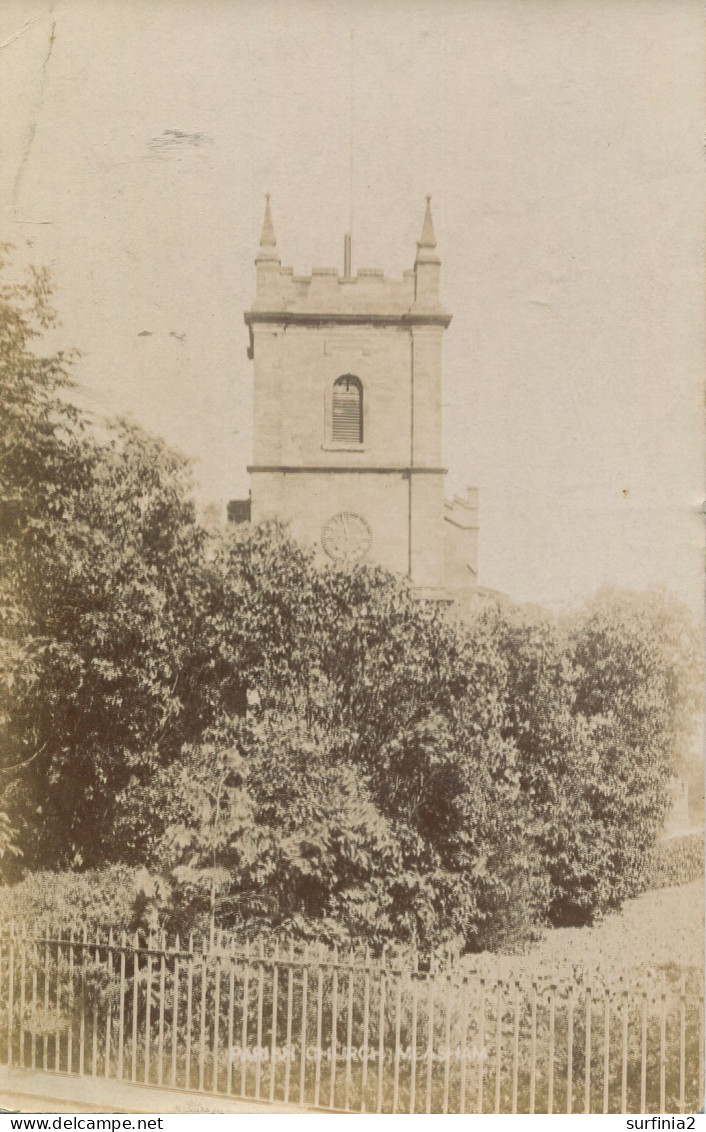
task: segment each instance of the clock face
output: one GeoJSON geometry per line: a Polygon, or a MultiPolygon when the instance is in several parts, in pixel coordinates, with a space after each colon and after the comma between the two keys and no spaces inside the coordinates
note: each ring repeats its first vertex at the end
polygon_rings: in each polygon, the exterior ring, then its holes
{"type": "Polygon", "coordinates": [[[342,512],[335,515],[327,521],[322,530],[322,544],[328,556],[338,563],[352,565],[362,560],[367,553],[372,543],[372,531],[366,520],[356,513],[342,512]]]}

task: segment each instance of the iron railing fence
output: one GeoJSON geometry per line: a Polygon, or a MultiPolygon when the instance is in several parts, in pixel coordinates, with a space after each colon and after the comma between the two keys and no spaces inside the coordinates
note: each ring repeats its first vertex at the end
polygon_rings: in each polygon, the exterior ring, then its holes
{"type": "Polygon", "coordinates": [[[540,973],[495,976],[474,966],[472,957],[454,961],[373,959],[366,953],[339,954],[319,947],[281,949],[262,940],[242,946],[220,935],[198,942],[101,934],[90,940],[84,931],[10,925],[0,929],[0,1064],[92,1076],[250,1099],[275,1101],[335,1111],[414,1112],[599,1112],[697,1112],[704,1097],[704,1003],[701,973],[675,969],[628,980],[576,973],[558,978],[540,973]]]}

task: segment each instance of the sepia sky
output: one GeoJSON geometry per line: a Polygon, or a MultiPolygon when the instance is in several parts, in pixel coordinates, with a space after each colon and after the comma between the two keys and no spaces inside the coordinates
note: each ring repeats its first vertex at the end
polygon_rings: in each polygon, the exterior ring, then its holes
{"type": "Polygon", "coordinates": [[[343,236],[353,209],[353,264],[398,275],[413,264],[426,193],[432,193],[444,299],[454,318],[445,340],[445,451],[450,489],[481,488],[480,581],[520,599],[562,606],[608,582],[635,588],[661,582],[700,611],[703,567],[703,219],[704,79],[701,0],[335,0],[4,0],[0,6],[1,237],[15,243],[20,261],[50,264],[57,282],[62,342],[80,347],[83,400],[100,413],[129,413],[195,459],[200,498],[220,503],[246,492],[251,443],[251,375],[243,313],[254,296],[254,264],[266,190],[270,192],[281,261],[304,275],[314,266],[342,266],[343,236]]]}

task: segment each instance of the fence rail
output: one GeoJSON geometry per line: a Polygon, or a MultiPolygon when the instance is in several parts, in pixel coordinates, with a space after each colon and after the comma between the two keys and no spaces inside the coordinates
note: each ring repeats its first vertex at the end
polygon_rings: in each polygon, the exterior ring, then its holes
{"type": "Polygon", "coordinates": [[[491,977],[468,962],[397,962],[315,948],[279,950],[262,942],[242,947],[219,936],[201,943],[119,937],[39,928],[0,928],[0,1064],[310,1106],[332,1111],[506,1113],[529,1112],[695,1112],[701,1107],[704,1091],[704,999],[700,973],[672,971],[631,984],[589,976],[555,979],[548,975],[491,977]]]}

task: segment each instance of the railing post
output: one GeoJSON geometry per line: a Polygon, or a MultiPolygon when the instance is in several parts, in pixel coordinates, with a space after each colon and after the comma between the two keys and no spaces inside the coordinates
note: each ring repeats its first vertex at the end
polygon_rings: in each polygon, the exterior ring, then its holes
{"type": "Polygon", "coordinates": [[[412,1007],[411,1040],[410,1083],[410,1094],[409,1113],[414,1114],[416,1110],[416,1076],[417,1042],[418,1000],[418,953],[415,947],[412,976],[412,1007]]]}
{"type": "MultiPolygon", "coordinates": [[[[629,994],[627,988],[622,991],[621,999],[623,1008],[622,1029],[621,1076],[621,1113],[626,1115],[628,1111],[627,1104],[627,1079],[628,1057],[629,1048],[628,1041],[629,1011],[629,994]]],[[[621,985],[623,981],[621,976],[621,985]]]]}
{"type": "MultiPolygon", "coordinates": [[[[52,935],[52,926],[50,921],[45,925],[44,959],[44,1024],[43,1045],[42,1066],[44,1070],[48,1070],[48,1046],[49,1034],[48,1030],[49,1010],[50,960],[50,942],[52,935]]],[[[84,938],[87,931],[84,926],[84,938]]]]}
{"type": "Polygon", "coordinates": [[[272,964],[272,993],[271,1016],[270,1055],[269,1101],[273,1103],[275,1095],[276,1071],[277,1039],[278,1007],[279,956],[278,945],[275,941],[272,964]]]}
{"type": "Polygon", "coordinates": [[[120,941],[120,973],[119,996],[118,1041],[118,1060],[117,1075],[119,1080],[123,1081],[124,1057],[124,1043],[125,1039],[124,1030],[125,999],[126,987],[126,955],[127,939],[126,934],[123,930],[120,941]]]}
{"type": "Polygon", "coordinates": [[[75,964],[74,947],[74,930],[72,926],[69,933],[68,991],[68,1026],[67,1049],[67,1070],[70,1074],[73,1069],[73,1039],[74,1017],[74,968],[75,964]]]}
{"type": "Polygon", "coordinates": [[[214,928],[213,938],[214,986],[214,1008],[212,1046],[213,1069],[212,1074],[212,1089],[213,1093],[218,1093],[219,1065],[221,986],[222,964],[221,954],[222,950],[222,932],[214,928]]]}
{"type": "Polygon", "coordinates": [[[185,1088],[189,1089],[191,1085],[191,1063],[193,1016],[193,978],[194,956],[194,944],[193,933],[190,933],[188,943],[187,968],[187,992],[186,1015],[186,1038],[185,1061],[185,1088]]]}
{"type": "Polygon", "coordinates": [[[433,1084],[433,1034],[434,1012],[434,996],[436,996],[436,965],[432,954],[429,959],[429,974],[427,978],[428,1005],[427,1032],[427,1095],[424,1099],[424,1109],[426,1113],[431,1113],[431,1095],[433,1084]]]}
{"type": "Polygon", "coordinates": [[[159,983],[159,1017],[158,1026],[157,1081],[158,1086],[162,1085],[163,1079],[164,1041],[166,984],[166,936],[163,930],[158,937],[160,952],[159,983]]]}
{"type": "Polygon", "coordinates": [[[378,1036],[378,1070],[377,1083],[376,1112],[381,1114],[383,1099],[384,1064],[385,1048],[385,1010],[386,988],[386,970],[385,966],[386,958],[385,947],[383,947],[380,969],[380,973],[378,1036]]]}
{"type": "Polygon", "coordinates": [[[25,1066],[25,992],[26,970],[26,926],[23,920],[21,925],[20,948],[21,948],[20,965],[20,1018],[19,1023],[20,1037],[19,1066],[22,1070],[25,1066]]]}
{"type": "MultiPolygon", "coordinates": [[[[177,933],[174,943],[174,955],[172,1001],[171,1036],[171,1056],[170,1083],[172,1088],[176,1087],[177,1081],[178,1024],[179,1010],[180,952],[181,948],[179,935],[177,933]]],[[[232,1038],[230,1044],[232,1047],[232,1038]]]]}
{"type": "Polygon", "coordinates": [[[332,984],[331,1017],[332,1022],[331,1029],[331,1066],[329,1088],[329,1108],[333,1109],[335,1105],[335,1090],[337,1063],[337,1033],[338,1011],[338,949],[334,944],[333,955],[332,984]]]}
{"type": "Polygon", "coordinates": [[[112,980],[113,933],[112,927],[109,931],[108,944],[106,956],[106,972],[107,976],[108,992],[106,996],[106,1006],[105,1051],[104,1074],[106,1079],[110,1077],[112,1042],[112,1004],[110,992],[110,984],[112,980]]]}
{"type": "Polygon", "coordinates": [[[367,1094],[369,1059],[369,1028],[370,988],[370,960],[369,949],[366,944],[364,956],[363,1016],[363,1039],[362,1062],[361,1093],[361,1112],[365,1112],[367,1108],[367,1094]]]}
{"type": "Polygon", "coordinates": [[[317,948],[318,964],[317,987],[316,1041],[316,1050],[314,1096],[314,1106],[318,1108],[320,1103],[320,1086],[322,1051],[323,985],[323,968],[322,945],[319,941],[317,948]]]}
{"type": "Polygon", "coordinates": [[[344,1107],[345,1111],[350,1111],[350,1093],[352,1078],[352,1058],[353,1022],[354,975],[353,952],[349,946],[348,965],[348,980],[347,985],[348,1001],[346,1043],[346,1065],[344,1107]]]}
{"type": "Polygon", "coordinates": [[[293,989],[294,967],[294,943],[290,941],[288,964],[287,995],[286,1034],[284,1097],[284,1104],[289,1103],[291,1064],[293,1051],[292,1042],[293,1012],[293,989]]]}
{"type": "Polygon", "coordinates": [[[573,1042],[574,1020],[574,987],[573,982],[570,982],[567,991],[567,1082],[566,1113],[571,1115],[573,1106],[573,1042]]]}
{"type": "Polygon", "coordinates": [[[483,1113],[484,1070],[485,1054],[485,979],[481,976],[479,980],[479,994],[477,1040],[479,1044],[478,1055],[477,1103],[476,1108],[477,1115],[483,1113]]]}
{"type": "Polygon", "coordinates": [[[666,1110],[666,989],[664,972],[662,973],[660,991],[660,1068],[659,1072],[660,1092],[660,1105],[659,1112],[663,1114],[666,1110]]]}
{"type": "Polygon", "coordinates": [[[133,955],[132,971],[133,975],[132,1039],[131,1081],[135,1084],[137,1080],[138,1050],[138,1024],[139,1002],[139,937],[136,930],[132,941],[133,955]]]}
{"type": "Polygon", "coordinates": [[[208,941],[202,937],[200,957],[201,981],[200,1014],[199,1056],[198,1069],[198,1090],[203,1092],[205,1084],[205,1058],[206,1036],[206,1022],[208,959],[208,941]]]}
{"type": "Polygon", "coordinates": [[[308,944],[305,944],[302,962],[302,994],[301,1017],[301,1039],[299,1093],[299,1103],[303,1104],[305,1099],[306,1083],[307,1033],[308,995],[309,953],[308,944]]]}
{"type": "Polygon", "coordinates": [[[245,949],[243,985],[243,1000],[241,1026],[241,1085],[240,1094],[243,1098],[246,1094],[248,1043],[249,1039],[248,1032],[250,958],[250,941],[246,940],[245,949]]]}
{"type": "Polygon", "coordinates": [[[85,1067],[85,1023],[86,1001],[86,967],[89,957],[87,924],[83,925],[81,940],[81,967],[80,990],[80,1012],[79,1035],[79,1075],[84,1075],[85,1067]]]}
{"type": "Polygon", "coordinates": [[[232,941],[229,953],[229,996],[228,1019],[228,1056],[227,1069],[226,1092],[228,1095],[232,1095],[233,1083],[233,1058],[234,1026],[235,996],[235,957],[233,951],[233,945],[232,941]]]}
{"type": "Polygon", "coordinates": [[[502,1039],[503,989],[502,980],[498,977],[496,987],[496,1050],[494,1110],[496,1114],[500,1114],[501,1098],[502,1051],[502,1039]]]}
{"type": "Polygon", "coordinates": [[[36,1069],[36,1036],[37,1020],[36,1016],[37,1010],[37,981],[38,949],[36,936],[33,930],[32,957],[32,1016],[30,1036],[31,1040],[31,1065],[32,1069],[36,1069]]]}
{"type": "Polygon", "coordinates": [[[13,1063],[13,1041],[14,1019],[14,980],[15,954],[14,921],[10,926],[9,955],[8,984],[8,1052],[7,1063],[8,1067],[12,1067],[13,1063]]]}
{"type": "Polygon", "coordinates": [[[589,972],[588,980],[585,989],[585,1066],[584,1089],[584,1110],[585,1114],[590,1114],[591,1106],[591,1034],[592,1012],[592,991],[589,972]]]}
{"type": "Polygon", "coordinates": [[[610,1060],[610,988],[607,986],[604,987],[604,1064],[603,1101],[603,1113],[608,1115],[609,1109],[610,1060]]]}
{"type": "Polygon", "coordinates": [[[686,1036],[686,984],[685,973],[682,971],[680,986],[680,1007],[679,1011],[680,1025],[679,1073],[679,1109],[680,1113],[684,1114],[686,1110],[685,1091],[685,1058],[686,1036]]]}

